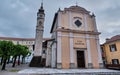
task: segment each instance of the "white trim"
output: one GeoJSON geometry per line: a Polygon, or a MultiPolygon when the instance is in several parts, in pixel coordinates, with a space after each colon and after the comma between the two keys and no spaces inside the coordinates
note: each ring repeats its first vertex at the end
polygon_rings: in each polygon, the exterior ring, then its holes
{"type": "Polygon", "coordinates": [[[84,18],[84,19],[85,31],[88,31],[87,19],[87,15],[85,13],[84,18]]]}
{"type": "Polygon", "coordinates": [[[88,54],[88,63],[92,63],[91,58],[91,52],[90,45],[90,41],[88,37],[90,36],[88,35],[86,35],[87,40],[86,41],[88,54]]]}
{"type": "Polygon", "coordinates": [[[96,40],[97,44],[98,55],[98,59],[99,63],[103,63],[102,58],[100,46],[99,39],[99,38],[98,36],[96,40]]]}
{"type": "Polygon", "coordinates": [[[61,12],[58,12],[58,28],[61,28],[61,12]]]}
{"type": "MultiPolygon", "coordinates": [[[[86,41],[88,54],[88,63],[92,63],[91,59],[91,55],[90,42],[90,37],[87,33],[86,35],[86,41]]],[[[87,15],[85,13],[84,18],[85,30],[85,31],[89,31],[88,30],[87,17],[87,15]]],[[[95,36],[95,38],[96,38],[96,37],[95,36]]]]}
{"type": "Polygon", "coordinates": [[[70,63],[74,63],[74,55],[73,42],[73,33],[70,33],[70,63]]]}
{"type": "Polygon", "coordinates": [[[95,32],[98,32],[96,24],[96,20],[95,17],[93,17],[94,27],[95,32]]]}
{"type": "MultiPolygon", "coordinates": [[[[57,63],[61,63],[62,62],[61,58],[62,60],[61,53],[61,32],[57,32],[57,63]]],[[[58,28],[61,28],[61,12],[58,12],[58,28]]]]}
{"type": "Polygon", "coordinates": [[[72,29],[72,21],[71,12],[69,10],[68,14],[69,12],[68,20],[69,18],[69,28],[72,29]]]}
{"type": "Polygon", "coordinates": [[[85,58],[84,56],[85,60],[85,67],[89,66],[88,65],[87,60],[87,50],[84,50],[84,52],[85,58]]]}
{"type": "MultiPolygon", "coordinates": [[[[96,39],[95,35],[94,37],[89,37],[91,36],[87,37],[88,38],[85,37],[87,36],[72,36],[73,38],[86,38],[86,39],[89,38],[90,38],[96,39]]],[[[72,37],[69,35],[64,35],[66,34],[60,36],[59,34],[59,37],[72,37]]]]}
{"type": "Polygon", "coordinates": [[[52,47],[52,53],[51,57],[52,55],[52,61],[51,59],[52,63],[51,61],[51,67],[54,68],[56,67],[56,43],[54,43],[52,47]]]}
{"type": "Polygon", "coordinates": [[[61,32],[58,32],[57,41],[57,63],[61,63],[62,62],[61,58],[62,60],[61,53],[61,39],[60,35],[61,37],[61,32]]]}

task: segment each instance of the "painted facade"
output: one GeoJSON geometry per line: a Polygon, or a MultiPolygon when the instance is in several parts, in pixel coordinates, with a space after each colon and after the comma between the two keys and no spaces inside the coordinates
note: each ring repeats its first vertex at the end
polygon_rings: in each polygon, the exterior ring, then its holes
{"type": "Polygon", "coordinates": [[[115,35],[117,36],[113,36],[113,37],[109,39],[107,38],[105,43],[101,45],[101,48],[104,52],[105,56],[105,60],[103,61],[107,62],[104,64],[112,64],[117,65],[115,64],[120,64],[120,35],[115,35]]]}
{"type": "Polygon", "coordinates": [[[99,36],[100,32],[98,32],[96,25],[95,16],[93,13],[91,16],[90,12],[83,8],[79,6],[72,6],[68,8],[63,9],[65,10],[61,10],[59,9],[57,13],[56,12],[54,18],[53,23],[51,29],[52,39],[54,39],[53,43],[52,44],[52,50],[51,67],[62,68],[99,68],[103,67],[103,65],[101,55],[99,40],[99,36]]]}

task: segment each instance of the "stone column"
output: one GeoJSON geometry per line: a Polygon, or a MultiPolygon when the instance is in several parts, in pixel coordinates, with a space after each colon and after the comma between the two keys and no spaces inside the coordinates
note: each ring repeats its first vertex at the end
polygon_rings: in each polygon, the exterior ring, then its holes
{"type": "Polygon", "coordinates": [[[73,42],[73,33],[70,33],[70,68],[74,68],[75,67],[74,60],[74,55],[73,42]]]}
{"type": "Polygon", "coordinates": [[[57,68],[62,68],[62,61],[61,58],[62,60],[61,53],[61,32],[57,32],[58,36],[57,37],[57,68]]]}
{"type": "Polygon", "coordinates": [[[102,68],[103,68],[103,64],[101,51],[100,47],[99,38],[100,37],[96,37],[97,47],[98,53],[98,57],[99,67],[102,68]]]}

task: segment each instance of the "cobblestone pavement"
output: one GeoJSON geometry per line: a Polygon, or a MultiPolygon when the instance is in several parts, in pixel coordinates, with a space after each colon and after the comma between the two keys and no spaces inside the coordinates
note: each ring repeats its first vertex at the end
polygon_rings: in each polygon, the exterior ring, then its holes
{"type": "Polygon", "coordinates": [[[19,74],[16,72],[0,72],[0,75],[28,75],[26,74],[19,74]]]}
{"type": "Polygon", "coordinates": [[[28,64],[24,64],[24,65],[17,66],[14,68],[11,67],[11,64],[10,64],[6,66],[6,70],[4,71],[0,71],[0,75],[120,75],[120,71],[115,70],[101,69],[57,69],[43,68],[34,68],[28,67],[28,64]]]}
{"type": "Polygon", "coordinates": [[[116,70],[102,69],[56,69],[42,68],[32,68],[28,69],[25,69],[21,71],[19,71],[19,74],[23,74],[36,75],[42,75],[40,74],[45,75],[43,74],[50,75],[48,74],[53,75],[120,75],[120,71],[116,70]]]}
{"type": "Polygon", "coordinates": [[[12,64],[7,64],[6,66],[6,70],[2,71],[1,70],[1,64],[0,67],[0,75],[28,75],[26,74],[18,74],[18,71],[25,69],[26,69],[30,68],[28,66],[28,64],[22,64],[19,66],[16,65],[15,69],[14,67],[13,69],[12,64]]]}

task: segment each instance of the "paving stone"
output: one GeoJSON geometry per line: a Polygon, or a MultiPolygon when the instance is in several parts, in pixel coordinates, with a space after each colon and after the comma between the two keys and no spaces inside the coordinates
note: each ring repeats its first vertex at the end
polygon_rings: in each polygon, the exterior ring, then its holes
{"type": "Polygon", "coordinates": [[[35,68],[31,69],[33,68],[29,69],[22,70],[17,73],[22,74],[37,75],[35,74],[40,75],[120,75],[120,71],[115,70],[103,69],[57,69],[43,68],[36,68],[38,69],[35,68]]]}

